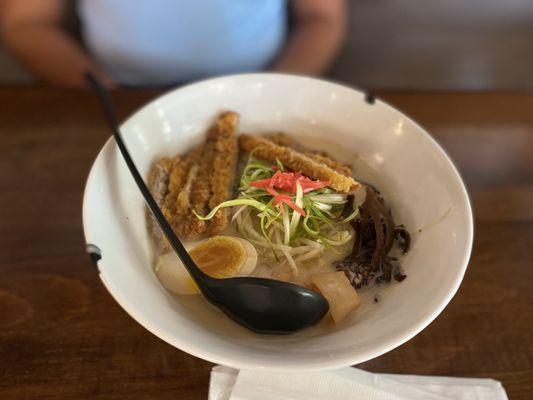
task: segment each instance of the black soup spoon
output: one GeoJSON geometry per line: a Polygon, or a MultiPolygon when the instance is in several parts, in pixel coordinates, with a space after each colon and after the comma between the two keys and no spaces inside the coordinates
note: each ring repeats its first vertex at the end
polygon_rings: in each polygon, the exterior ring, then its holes
{"type": "Polygon", "coordinates": [[[280,334],[292,333],[315,324],[322,318],[329,309],[329,305],[325,298],[319,293],[294,284],[270,279],[247,277],[220,279],[213,278],[204,273],[197,267],[176,235],[153,198],[136,167],[123,141],[116,121],[113,107],[107,92],[92,74],[87,74],[87,80],[96,91],[111,128],[118,147],[127,165],[147,204],[172,247],[208,301],[215,305],[234,321],[257,333],[280,334]]]}

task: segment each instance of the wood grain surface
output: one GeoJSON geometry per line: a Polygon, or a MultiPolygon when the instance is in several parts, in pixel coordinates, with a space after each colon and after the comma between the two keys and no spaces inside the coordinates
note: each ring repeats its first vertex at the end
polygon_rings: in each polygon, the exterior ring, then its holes
{"type": "MultiPolygon", "coordinates": [[[[82,232],[81,203],[85,180],[92,162],[109,134],[94,96],[84,91],[43,89],[5,89],[0,93],[0,399],[206,399],[211,365],[172,347],[143,329],[118,306],[100,283],[95,269],[86,254],[82,232]]],[[[462,173],[471,194],[475,215],[475,242],[472,258],[463,283],[448,307],[428,328],[403,346],[358,367],[375,372],[445,375],[494,378],[502,381],[511,399],[533,399],[533,93],[381,93],[380,96],[404,111],[428,129],[450,154],[462,173]]],[[[125,90],[113,94],[123,118],[158,92],[125,90]]]]}

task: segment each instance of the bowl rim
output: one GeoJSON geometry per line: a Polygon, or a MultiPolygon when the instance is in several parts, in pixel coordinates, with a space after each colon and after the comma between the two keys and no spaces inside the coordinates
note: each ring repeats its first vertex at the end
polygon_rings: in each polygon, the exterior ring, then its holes
{"type": "MultiPolygon", "coordinates": [[[[177,337],[170,332],[152,324],[148,317],[129,302],[116,287],[106,280],[99,264],[106,260],[95,260],[101,281],[118,304],[137,322],[154,335],[180,350],[207,361],[240,369],[257,370],[298,371],[305,370],[309,371],[326,370],[349,366],[367,361],[380,356],[404,344],[423,330],[438,317],[457,292],[465,274],[472,252],[474,237],[474,220],[471,201],[467,188],[457,167],[451,158],[441,145],[428,131],[406,114],[378,97],[371,94],[373,102],[378,103],[395,111],[415,126],[431,143],[447,162],[453,176],[458,183],[461,190],[461,197],[467,212],[466,225],[467,244],[460,266],[448,292],[434,309],[423,317],[409,329],[404,330],[396,334],[386,342],[363,352],[354,349],[355,354],[348,352],[342,357],[337,357],[333,360],[327,359],[312,361],[295,362],[289,364],[272,362],[268,364],[264,364],[259,360],[255,362],[243,361],[238,358],[227,355],[222,351],[215,353],[203,349],[177,337]]],[[[205,79],[181,86],[172,88],[153,98],[133,111],[120,125],[120,130],[137,115],[146,109],[156,101],[160,101],[183,89],[234,79],[273,78],[288,79],[295,79],[315,83],[328,84],[338,88],[349,89],[359,93],[368,99],[369,94],[351,86],[329,80],[297,75],[265,72],[228,75],[205,79]]],[[[109,147],[116,151],[117,147],[111,135],[98,153],[92,164],[85,184],[82,205],[82,212],[83,230],[85,241],[88,248],[95,245],[91,240],[87,217],[88,209],[88,193],[94,183],[96,166],[101,160],[105,151],[109,151],[109,147]]]]}

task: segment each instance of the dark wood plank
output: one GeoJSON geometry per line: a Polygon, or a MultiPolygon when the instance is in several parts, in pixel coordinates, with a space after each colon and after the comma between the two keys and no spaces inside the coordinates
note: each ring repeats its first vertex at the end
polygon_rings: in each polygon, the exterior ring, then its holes
{"type": "MultiPolygon", "coordinates": [[[[176,399],[206,399],[210,364],[171,347],[146,331],[122,311],[104,289],[84,251],[81,220],[81,200],[85,178],[96,154],[109,135],[93,94],[84,92],[43,89],[8,90],[0,91],[0,208],[3,212],[0,224],[0,397],[4,399],[176,399]]],[[[471,263],[459,292],[439,318],[413,340],[377,359],[364,363],[360,367],[377,372],[384,372],[486,377],[502,380],[511,399],[530,399],[533,392],[533,346],[532,339],[533,273],[530,246],[533,241],[533,128],[533,94],[508,93],[474,94],[448,93],[383,93],[382,97],[407,113],[429,129],[448,151],[461,170],[471,193],[476,219],[476,239],[471,263]]],[[[157,93],[146,91],[122,91],[114,94],[121,115],[125,116],[157,93]]]]}

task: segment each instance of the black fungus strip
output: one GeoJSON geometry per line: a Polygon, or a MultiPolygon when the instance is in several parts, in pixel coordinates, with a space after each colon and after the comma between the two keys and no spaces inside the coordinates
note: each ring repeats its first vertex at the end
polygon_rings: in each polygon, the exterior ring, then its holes
{"type": "MultiPolygon", "coordinates": [[[[388,255],[396,242],[404,255],[409,250],[411,242],[409,233],[403,225],[396,225],[389,207],[385,202],[379,191],[370,185],[366,185],[366,197],[364,202],[360,207],[358,217],[351,221],[356,237],[351,254],[335,265],[338,270],[344,271],[351,284],[356,288],[360,288],[374,282],[389,282],[393,279],[401,283],[406,277],[400,267],[396,258],[388,255]]],[[[344,212],[349,215],[350,211],[346,206],[344,212]]],[[[353,200],[346,203],[352,204],[353,200]]]]}

